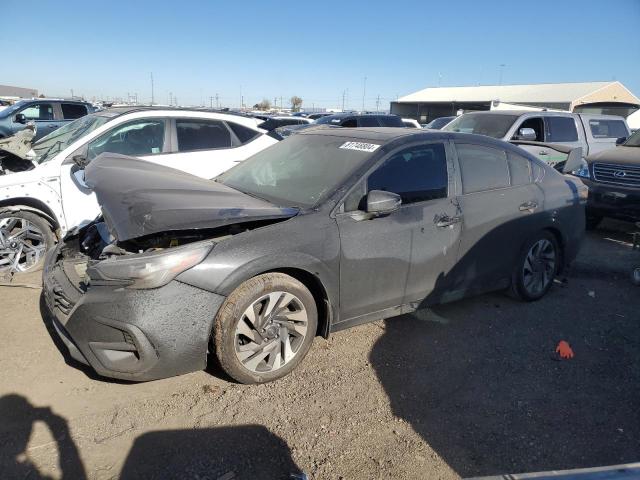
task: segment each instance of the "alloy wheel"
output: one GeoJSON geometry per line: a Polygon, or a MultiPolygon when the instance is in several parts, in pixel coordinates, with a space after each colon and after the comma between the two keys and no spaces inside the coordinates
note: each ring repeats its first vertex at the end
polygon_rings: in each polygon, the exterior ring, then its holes
{"type": "Polygon", "coordinates": [[[43,232],[33,223],[26,219],[18,217],[9,217],[0,219],[0,270],[9,270],[23,272],[28,270],[37,265],[46,252],[46,241],[43,232]]]}
{"type": "Polygon", "coordinates": [[[553,279],[556,271],[556,250],[554,244],[547,239],[543,238],[534,243],[529,250],[525,258],[523,269],[523,284],[528,293],[532,295],[537,295],[544,291],[553,279]]]}
{"type": "Polygon", "coordinates": [[[300,350],[307,334],[308,320],[308,315],[303,303],[299,298],[289,292],[277,291],[263,296],[253,302],[244,312],[235,329],[235,354],[243,366],[252,372],[261,373],[278,370],[290,362],[300,350]]]}

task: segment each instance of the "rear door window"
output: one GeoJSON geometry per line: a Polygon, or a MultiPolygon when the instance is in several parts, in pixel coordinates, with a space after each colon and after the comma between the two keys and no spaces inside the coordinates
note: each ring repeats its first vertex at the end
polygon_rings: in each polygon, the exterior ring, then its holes
{"type": "Polygon", "coordinates": [[[87,106],[80,104],[62,103],[61,106],[63,117],[66,120],[79,118],[87,114],[87,106]]]}
{"type": "Polygon", "coordinates": [[[232,140],[231,133],[224,122],[216,120],[176,119],[176,129],[179,152],[187,152],[199,150],[205,150],[225,148],[230,148],[232,145],[232,140]]]}
{"type": "Polygon", "coordinates": [[[625,122],[621,120],[590,120],[589,124],[592,135],[595,138],[615,138],[626,137],[628,134],[625,122]]]}
{"type": "Polygon", "coordinates": [[[505,151],[500,149],[473,144],[466,144],[458,143],[456,146],[461,172],[463,188],[463,193],[466,194],[502,188],[510,186],[510,175],[507,160],[507,156],[505,151]]]}
{"type": "Polygon", "coordinates": [[[378,122],[378,118],[374,116],[367,116],[363,117],[359,117],[359,126],[362,127],[379,127],[380,123],[378,122]]]}
{"type": "Polygon", "coordinates": [[[396,153],[388,159],[368,177],[368,191],[375,190],[381,190],[396,193],[401,196],[403,205],[447,197],[448,175],[445,148],[442,142],[411,147],[396,153]]]}
{"type": "Polygon", "coordinates": [[[548,142],[574,142],[578,141],[578,134],[575,121],[572,117],[561,117],[551,116],[546,118],[547,130],[548,128],[547,139],[548,142]]]}
{"type": "Polygon", "coordinates": [[[162,119],[140,119],[125,123],[114,128],[91,142],[88,147],[88,159],[93,159],[98,155],[105,152],[136,156],[146,156],[161,153],[163,150],[165,131],[165,121],[162,119]]]}
{"type": "Polygon", "coordinates": [[[48,103],[37,103],[29,106],[19,112],[25,116],[27,120],[40,121],[45,121],[54,120],[54,112],[53,105],[48,103]]]}

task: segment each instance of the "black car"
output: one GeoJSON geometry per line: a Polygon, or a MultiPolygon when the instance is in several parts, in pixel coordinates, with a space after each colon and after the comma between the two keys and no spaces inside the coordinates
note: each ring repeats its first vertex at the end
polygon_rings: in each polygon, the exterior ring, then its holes
{"type": "Polygon", "coordinates": [[[620,145],[614,148],[602,151],[587,158],[583,167],[577,172],[589,189],[587,212],[587,228],[596,228],[604,217],[608,217],[631,221],[640,221],[640,131],[636,131],[633,135],[620,145]]]}
{"type": "Polygon", "coordinates": [[[439,130],[456,118],[456,116],[449,116],[445,117],[441,117],[434,119],[430,122],[428,124],[424,125],[424,128],[428,129],[432,129],[439,130]]]}
{"type": "Polygon", "coordinates": [[[404,128],[406,127],[401,117],[391,114],[369,114],[347,113],[327,115],[315,120],[315,123],[303,125],[292,125],[279,127],[273,133],[281,139],[302,131],[316,127],[318,125],[327,125],[335,127],[355,128],[358,127],[385,127],[404,128]]]}
{"type": "Polygon", "coordinates": [[[243,383],[272,381],[292,371],[308,352],[314,337],[482,292],[504,288],[525,301],[538,300],[552,287],[554,276],[575,257],[584,231],[584,187],[577,178],[564,176],[516,146],[484,136],[397,128],[317,128],[290,137],[260,152],[211,181],[131,157],[105,154],[93,160],[85,170],[85,183],[95,191],[105,217],[72,232],[48,253],[43,274],[44,296],[58,332],[73,357],[95,369],[102,376],[133,380],[151,380],[205,368],[208,352],[214,352],[227,374],[243,383]]]}

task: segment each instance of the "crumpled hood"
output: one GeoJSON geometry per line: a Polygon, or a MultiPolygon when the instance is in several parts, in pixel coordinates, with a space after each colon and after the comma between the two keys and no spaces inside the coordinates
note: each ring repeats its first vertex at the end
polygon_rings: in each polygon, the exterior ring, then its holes
{"type": "Polygon", "coordinates": [[[266,201],[252,197],[212,180],[203,179],[181,171],[123,155],[105,153],[90,162],[85,171],[85,182],[95,192],[106,223],[112,235],[119,241],[123,241],[159,232],[211,228],[250,221],[294,217],[299,211],[295,208],[280,208],[266,201]]]}
{"type": "Polygon", "coordinates": [[[599,162],[626,165],[640,166],[640,147],[632,147],[619,146],[605,150],[589,156],[587,159],[588,163],[599,162]]]}

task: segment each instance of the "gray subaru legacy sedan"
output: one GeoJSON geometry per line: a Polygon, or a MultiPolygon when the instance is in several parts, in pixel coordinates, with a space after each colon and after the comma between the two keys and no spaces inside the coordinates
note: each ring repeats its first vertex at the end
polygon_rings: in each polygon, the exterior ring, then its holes
{"type": "Polygon", "coordinates": [[[488,137],[457,133],[388,128],[345,128],[317,127],[289,138],[261,152],[211,181],[134,158],[104,154],[87,165],[84,181],[96,192],[103,214],[100,219],[74,231],[48,253],[44,274],[44,297],[57,332],[74,358],[92,367],[99,375],[130,380],[153,380],[205,368],[208,353],[215,354],[225,371],[238,382],[253,383],[275,380],[291,372],[305,357],[314,339],[348,327],[500,288],[525,301],[539,300],[552,286],[554,278],[576,255],[584,231],[586,190],[578,178],[563,175],[517,147],[488,137]]]}

